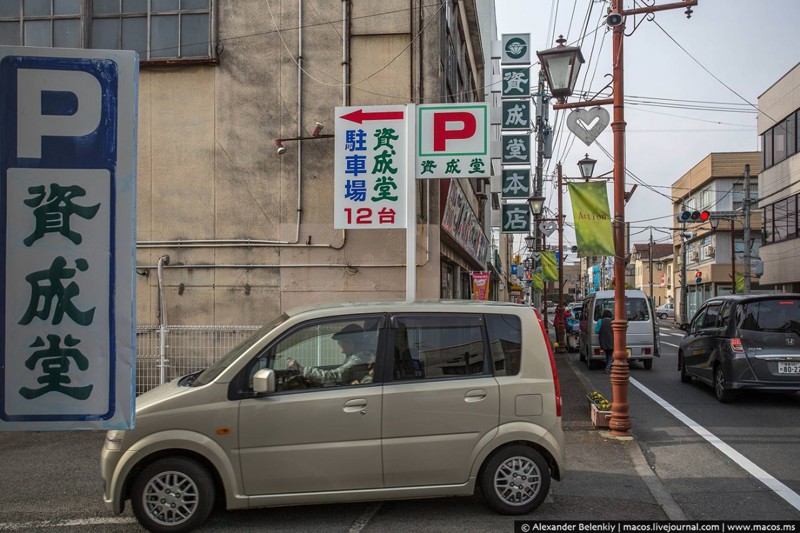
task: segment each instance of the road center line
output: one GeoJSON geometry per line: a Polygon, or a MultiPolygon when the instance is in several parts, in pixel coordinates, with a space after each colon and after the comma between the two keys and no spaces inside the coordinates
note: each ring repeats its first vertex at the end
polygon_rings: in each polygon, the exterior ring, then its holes
{"type": "Polygon", "coordinates": [[[709,431],[684,414],[632,377],[629,382],[648,396],[692,430],[703,438],[757,479],[800,512],[800,496],[795,492],[738,452],[709,431]]]}

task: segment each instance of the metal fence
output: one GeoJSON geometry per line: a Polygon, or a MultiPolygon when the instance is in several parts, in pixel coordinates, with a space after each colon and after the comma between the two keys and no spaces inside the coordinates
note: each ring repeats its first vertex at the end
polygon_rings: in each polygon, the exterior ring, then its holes
{"type": "MultiPolygon", "coordinates": [[[[175,378],[209,366],[218,360],[233,348],[252,335],[261,326],[167,326],[165,335],[164,366],[165,383],[175,378]]],[[[138,395],[159,385],[161,380],[161,326],[136,326],[136,394],[138,395]]]]}

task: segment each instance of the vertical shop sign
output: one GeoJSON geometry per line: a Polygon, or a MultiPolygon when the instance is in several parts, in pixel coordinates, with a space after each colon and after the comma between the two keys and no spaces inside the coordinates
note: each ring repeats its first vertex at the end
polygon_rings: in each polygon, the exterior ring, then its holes
{"type": "Polygon", "coordinates": [[[22,48],[0,48],[0,178],[1,200],[0,243],[4,305],[0,308],[2,389],[0,396],[0,430],[51,430],[132,428],[134,405],[134,271],[136,119],[138,56],[133,52],[22,48]]]}

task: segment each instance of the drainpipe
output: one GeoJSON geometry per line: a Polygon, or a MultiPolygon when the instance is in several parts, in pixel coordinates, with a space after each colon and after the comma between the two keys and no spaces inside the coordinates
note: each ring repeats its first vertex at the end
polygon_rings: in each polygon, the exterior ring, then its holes
{"type": "MultiPolygon", "coordinates": [[[[303,0],[298,0],[298,19],[297,23],[298,31],[297,83],[297,134],[298,138],[303,136],[302,126],[303,122],[302,93],[303,59],[303,0]]],[[[303,141],[297,141],[297,214],[296,233],[294,242],[298,243],[300,239],[300,231],[302,211],[302,151],[303,141]]]]}
{"type": "Polygon", "coordinates": [[[159,258],[157,265],[158,295],[158,310],[159,332],[160,341],[159,362],[159,384],[165,384],[165,369],[168,364],[165,353],[167,329],[166,328],[166,304],[163,290],[164,286],[163,281],[163,267],[169,264],[169,255],[164,255],[159,258]]]}

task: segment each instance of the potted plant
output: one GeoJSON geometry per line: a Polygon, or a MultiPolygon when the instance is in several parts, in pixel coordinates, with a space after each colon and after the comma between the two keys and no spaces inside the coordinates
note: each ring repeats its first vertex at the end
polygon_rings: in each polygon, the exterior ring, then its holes
{"type": "Polygon", "coordinates": [[[588,397],[591,409],[591,419],[594,426],[599,427],[608,428],[611,415],[611,403],[607,400],[597,391],[593,391],[588,397]]]}

